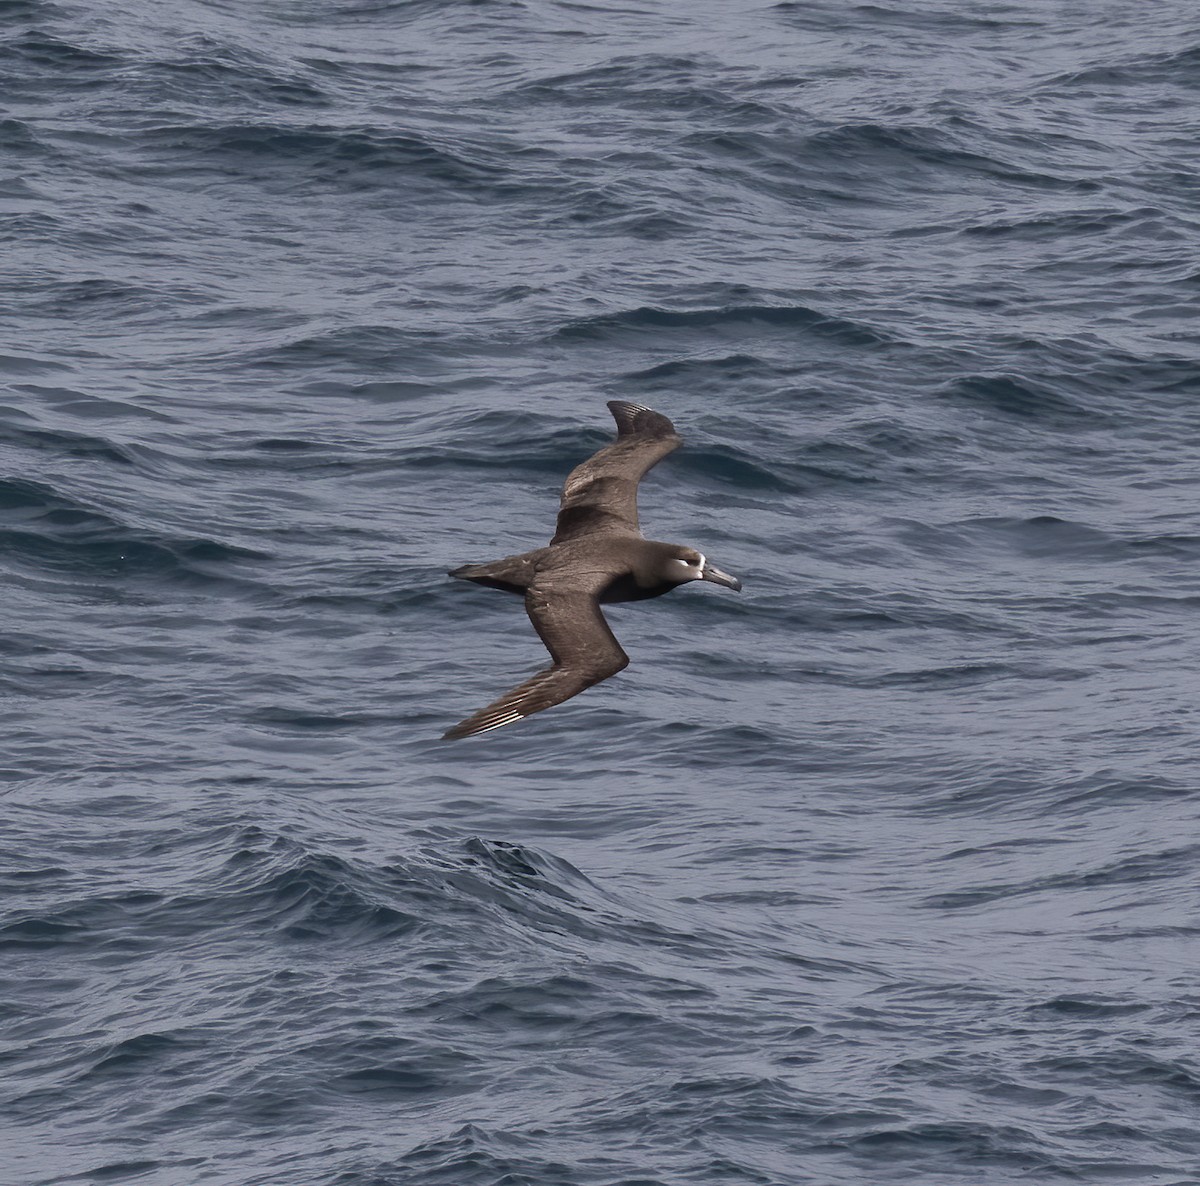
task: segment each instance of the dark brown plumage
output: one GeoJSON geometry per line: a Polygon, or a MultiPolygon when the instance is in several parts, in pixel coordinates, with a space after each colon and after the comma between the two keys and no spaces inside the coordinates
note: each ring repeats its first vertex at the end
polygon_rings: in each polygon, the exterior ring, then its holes
{"type": "Polygon", "coordinates": [[[740,591],[740,581],[709,564],[695,549],[643,539],[638,525],[637,492],[642,475],[682,443],[669,419],[633,403],[615,401],[608,404],[618,426],[618,438],[574,469],[564,483],[556,532],[548,547],[485,564],[461,566],[449,575],[524,596],[527,612],[554,663],[448,731],[443,738],[455,739],[495,729],[558,704],[622,670],[629,661],[600,610],[600,604],[654,598],[692,580],[708,580],[740,591]]]}

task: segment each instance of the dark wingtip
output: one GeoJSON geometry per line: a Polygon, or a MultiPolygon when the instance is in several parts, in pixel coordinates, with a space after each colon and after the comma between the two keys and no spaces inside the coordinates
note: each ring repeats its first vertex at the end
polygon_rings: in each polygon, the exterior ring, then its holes
{"type": "MultiPolygon", "coordinates": [[[[492,718],[485,715],[486,709],[459,723],[441,735],[442,741],[463,739],[487,732],[499,727],[492,718]]],[[[507,724],[524,717],[517,717],[503,723],[507,724]]]]}
{"type": "Polygon", "coordinates": [[[475,731],[470,725],[470,717],[469,719],[460,722],[442,734],[440,740],[444,741],[451,740],[457,740],[471,735],[475,731]]]}
{"type": "Polygon", "coordinates": [[[675,435],[674,426],[668,418],[644,406],[625,401],[609,401],[607,405],[618,426],[618,437],[637,435],[656,437],[675,435]]]}

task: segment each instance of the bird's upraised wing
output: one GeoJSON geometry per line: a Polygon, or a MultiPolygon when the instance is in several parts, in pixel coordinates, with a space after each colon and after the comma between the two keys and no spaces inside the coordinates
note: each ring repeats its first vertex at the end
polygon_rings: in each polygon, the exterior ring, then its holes
{"type": "Polygon", "coordinates": [[[612,401],[608,405],[618,426],[618,438],[571,471],[564,486],[553,544],[588,535],[611,533],[639,533],[637,502],[638,485],[645,473],[682,443],[669,418],[642,406],[622,401],[612,401]]]}

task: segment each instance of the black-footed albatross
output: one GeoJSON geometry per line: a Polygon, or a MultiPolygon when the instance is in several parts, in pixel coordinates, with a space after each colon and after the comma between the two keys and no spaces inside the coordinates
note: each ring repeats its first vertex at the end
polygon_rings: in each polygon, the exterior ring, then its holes
{"type": "Polygon", "coordinates": [[[709,564],[705,556],[692,548],[644,539],[639,528],[636,499],[639,481],[647,471],[682,443],[671,422],[661,414],[627,401],[608,402],[618,428],[617,439],[572,470],[564,485],[555,534],[549,546],[489,563],[458,567],[448,575],[525,596],[525,609],[554,663],[446,732],[443,739],[457,739],[502,727],[560,703],[621,671],[630,663],[599,608],[601,604],[656,598],[689,581],[705,580],[740,591],[741,581],[709,564]]]}

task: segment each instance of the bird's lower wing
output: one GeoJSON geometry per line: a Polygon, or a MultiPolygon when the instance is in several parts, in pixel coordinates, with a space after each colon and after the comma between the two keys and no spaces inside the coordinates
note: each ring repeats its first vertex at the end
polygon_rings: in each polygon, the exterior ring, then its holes
{"type": "Polygon", "coordinates": [[[496,729],[563,702],[622,670],[629,661],[603,616],[593,591],[555,589],[552,579],[530,587],[526,595],[526,611],[555,662],[446,732],[442,739],[457,739],[496,729]]]}

